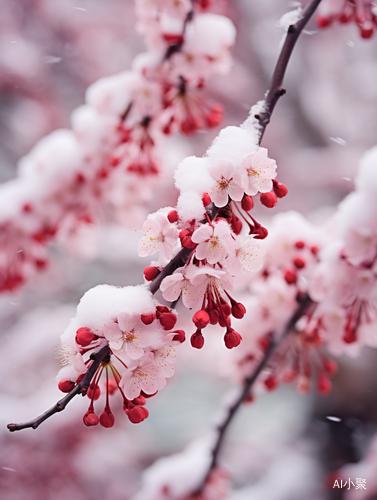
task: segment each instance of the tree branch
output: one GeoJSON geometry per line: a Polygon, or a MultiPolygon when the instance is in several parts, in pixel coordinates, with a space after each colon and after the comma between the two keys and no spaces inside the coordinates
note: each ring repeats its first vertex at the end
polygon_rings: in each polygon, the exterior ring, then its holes
{"type": "Polygon", "coordinates": [[[98,367],[105,358],[110,355],[110,350],[107,345],[91,356],[93,362],[83,378],[72,391],[60,400],[51,408],[36,418],[25,423],[15,424],[8,424],[7,427],[11,432],[21,430],[27,428],[31,428],[35,429],[42,423],[54,414],[64,410],[68,403],[78,394],[86,395],[90,383],[98,367]]]}
{"type": "Polygon", "coordinates": [[[199,490],[195,493],[200,493],[207,481],[213,469],[217,467],[219,454],[227,430],[242,402],[248,397],[251,389],[262,371],[266,366],[271,357],[283,340],[293,330],[296,323],[301,316],[305,313],[312,302],[306,294],[299,302],[299,306],[286,325],[280,338],[276,341],[271,333],[269,337],[269,345],[265,352],[263,357],[250,375],[244,379],[244,384],[235,400],[228,408],[226,415],[224,419],[217,428],[217,437],[212,452],[212,459],[209,468],[199,490]]]}
{"type": "Polygon", "coordinates": [[[259,120],[260,129],[259,144],[260,144],[265,130],[270,121],[272,113],[280,97],[284,95],[287,91],[282,86],[287,66],[297,40],[305,26],[315,11],[321,0],[311,0],[306,6],[303,11],[301,19],[294,25],[289,26],[284,44],[280,53],[273,75],[270,87],[266,95],[264,111],[255,117],[259,120]]]}

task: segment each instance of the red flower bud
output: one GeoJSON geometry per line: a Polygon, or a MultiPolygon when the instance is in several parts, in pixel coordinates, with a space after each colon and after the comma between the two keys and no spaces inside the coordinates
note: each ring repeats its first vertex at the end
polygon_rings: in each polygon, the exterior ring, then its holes
{"type": "Polygon", "coordinates": [[[241,206],[244,211],[249,212],[254,206],[254,202],[252,197],[248,195],[244,195],[244,196],[241,202],[241,206]]]}
{"type": "Polygon", "coordinates": [[[226,332],[226,333],[224,337],[225,346],[229,349],[231,349],[238,346],[240,343],[242,339],[241,335],[237,332],[232,329],[231,329],[226,332]]]}
{"type": "Polygon", "coordinates": [[[190,231],[186,230],[182,230],[179,234],[179,237],[181,241],[182,246],[186,248],[196,248],[197,244],[192,241],[190,231]]]}
{"type": "Polygon", "coordinates": [[[213,128],[218,126],[222,120],[223,116],[223,107],[219,104],[215,104],[211,106],[211,109],[209,113],[205,115],[205,117],[206,123],[208,128],[213,128]]]}
{"type": "Polygon", "coordinates": [[[152,313],[148,314],[141,314],[141,321],[146,325],[148,325],[152,323],[156,318],[156,314],[152,313]]]}
{"type": "Polygon", "coordinates": [[[110,411],[104,411],[100,416],[99,421],[102,426],[106,428],[112,428],[115,422],[115,418],[112,412],[110,411]]]}
{"type": "Polygon", "coordinates": [[[212,201],[208,193],[204,193],[202,197],[202,200],[204,207],[207,207],[212,201]]]}
{"type": "Polygon", "coordinates": [[[179,219],[177,210],[173,210],[168,213],[167,217],[169,221],[169,222],[173,223],[178,221],[178,219],[179,219]]]}
{"type": "Polygon", "coordinates": [[[231,308],[229,304],[228,303],[224,301],[221,305],[222,310],[225,315],[226,316],[230,316],[231,312],[231,308]]]}
{"type": "Polygon", "coordinates": [[[244,316],[246,312],[246,309],[242,303],[234,303],[232,307],[232,314],[235,318],[240,319],[242,319],[244,316]]]}
{"type": "Polygon", "coordinates": [[[272,208],[276,206],[277,202],[277,197],[275,193],[273,192],[270,192],[266,193],[262,193],[260,196],[260,200],[262,204],[268,208],[272,208]]]}
{"type": "Polygon", "coordinates": [[[88,346],[93,340],[98,339],[98,336],[93,333],[90,329],[86,327],[82,327],[77,330],[76,335],[76,343],[81,346],[84,347],[88,346]]]}
{"type": "Polygon", "coordinates": [[[285,185],[274,180],[273,181],[273,190],[275,194],[278,198],[282,198],[286,196],[288,192],[288,190],[286,186],[285,185]]]}
{"type": "Polygon", "coordinates": [[[148,281],[152,281],[156,278],[159,273],[160,272],[158,268],[153,266],[147,266],[144,270],[144,275],[146,280],[148,281]]]}
{"type": "Polygon", "coordinates": [[[268,391],[273,391],[277,386],[278,385],[276,377],[274,375],[270,375],[266,380],[265,378],[264,384],[268,391]]]}
{"type": "Polygon", "coordinates": [[[321,15],[323,16],[318,16],[316,20],[316,23],[319,28],[324,28],[329,26],[332,22],[332,17],[328,17],[321,15]]]}
{"type": "Polygon", "coordinates": [[[295,271],[293,270],[289,270],[289,269],[285,271],[284,278],[288,285],[297,283],[297,275],[295,271]]]}
{"type": "Polygon", "coordinates": [[[170,313],[164,313],[160,315],[159,319],[160,323],[164,329],[165,330],[170,330],[175,326],[177,319],[176,315],[174,313],[168,312],[170,313]]]}
{"type": "Polygon", "coordinates": [[[212,325],[216,325],[218,323],[219,319],[219,314],[217,310],[213,309],[209,311],[210,320],[210,324],[212,325]]]}
{"type": "Polygon", "coordinates": [[[162,313],[170,313],[171,311],[171,309],[166,306],[164,306],[158,305],[156,308],[156,314],[158,319],[162,313]]]}
{"type": "Polygon", "coordinates": [[[323,366],[326,373],[330,375],[332,375],[336,373],[338,367],[336,362],[334,360],[330,359],[325,359],[323,362],[323,366]]]}
{"type": "Polygon", "coordinates": [[[199,330],[193,334],[190,339],[192,347],[197,348],[195,349],[200,349],[203,347],[204,343],[204,338],[199,330]]]}
{"type": "Polygon", "coordinates": [[[225,317],[225,318],[221,315],[219,315],[219,320],[218,322],[221,327],[225,328],[229,328],[230,326],[230,321],[229,317],[225,317]]]}
{"type": "Polygon", "coordinates": [[[113,395],[118,387],[116,381],[114,379],[110,379],[107,383],[107,388],[109,395],[113,395]]]}
{"type": "Polygon", "coordinates": [[[140,406],[141,409],[144,413],[145,418],[148,418],[149,414],[149,412],[147,408],[143,406],[140,406]]]}
{"type": "Polygon", "coordinates": [[[253,232],[253,234],[257,234],[258,235],[253,238],[257,239],[264,239],[268,236],[268,232],[267,229],[261,226],[260,227],[255,229],[253,232]]]}
{"type": "Polygon", "coordinates": [[[101,392],[101,391],[98,385],[93,382],[92,382],[89,387],[87,391],[87,396],[94,401],[98,400],[100,396],[101,392]]]}
{"type": "Polygon", "coordinates": [[[259,345],[263,351],[266,351],[269,347],[271,342],[269,336],[267,335],[265,335],[258,340],[259,345]]]}
{"type": "Polygon", "coordinates": [[[83,417],[83,423],[87,426],[95,426],[98,424],[99,420],[97,415],[92,411],[88,411],[83,417]]]}
{"type": "Polygon", "coordinates": [[[128,410],[128,417],[131,422],[135,424],[140,423],[145,420],[146,416],[145,417],[145,412],[143,411],[143,407],[139,406],[136,406],[128,410]]]}
{"type": "Polygon", "coordinates": [[[208,314],[205,310],[198,310],[194,315],[192,319],[192,320],[197,328],[201,330],[202,329],[206,327],[210,321],[210,318],[208,314]]]}
{"type": "Polygon", "coordinates": [[[75,388],[75,384],[73,381],[69,380],[63,380],[59,382],[58,385],[59,390],[63,392],[64,393],[68,393],[75,388]]]}
{"type": "Polygon", "coordinates": [[[141,395],[138,396],[138,397],[132,400],[132,403],[135,405],[141,406],[146,404],[146,398],[141,395]]]}
{"type": "Polygon", "coordinates": [[[242,223],[238,217],[233,214],[231,223],[231,227],[233,231],[236,235],[240,234],[240,233],[242,229],[242,223]]]}
{"type": "Polygon", "coordinates": [[[299,257],[298,257],[293,260],[293,263],[297,269],[301,269],[305,267],[305,260],[299,257]]]}
{"type": "Polygon", "coordinates": [[[176,330],[175,332],[174,330],[175,335],[172,340],[175,341],[179,341],[177,342],[183,343],[185,340],[185,332],[182,330],[176,330]]]}
{"type": "Polygon", "coordinates": [[[331,390],[332,389],[332,385],[325,373],[320,373],[318,378],[317,381],[317,390],[320,394],[324,395],[328,394],[331,390]]]}
{"type": "Polygon", "coordinates": [[[295,247],[298,249],[303,249],[305,246],[305,242],[300,240],[301,241],[297,241],[295,244],[295,247]]]}

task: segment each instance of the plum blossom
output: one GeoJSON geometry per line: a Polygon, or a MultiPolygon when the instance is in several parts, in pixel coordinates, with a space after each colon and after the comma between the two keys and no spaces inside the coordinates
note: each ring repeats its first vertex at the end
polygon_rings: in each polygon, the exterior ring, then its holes
{"type": "Polygon", "coordinates": [[[174,375],[175,370],[174,365],[177,360],[177,354],[175,348],[179,342],[173,341],[163,345],[159,348],[151,351],[154,356],[154,360],[156,364],[161,371],[161,373],[164,377],[168,378],[174,375]]]}
{"type": "Polygon", "coordinates": [[[231,161],[223,160],[217,165],[209,168],[209,173],[216,182],[213,186],[210,195],[212,200],[217,207],[224,207],[228,202],[228,196],[235,201],[241,201],[244,194],[243,180],[241,171],[237,170],[231,161]]]}
{"type": "Polygon", "coordinates": [[[233,282],[232,276],[227,272],[223,270],[213,268],[209,266],[204,266],[194,269],[192,267],[189,274],[191,282],[193,286],[193,299],[195,300],[195,304],[201,299],[202,299],[205,293],[215,297],[222,293],[224,289],[228,290],[232,290],[233,282]]]}
{"type": "Polygon", "coordinates": [[[259,148],[259,149],[246,157],[242,162],[243,172],[243,184],[245,187],[245,193],[251,196],[255,195],[258,191],[262,193],[266,193],[272,190],[273,186],[272,180],[276,175],[276,162],[268,157],[268,150],[265,148],[259,148]]]}
{"type": "Polygon", "coordinates": [[[248,236],[241,244],[237,240],[235,253],[230,255],[226,258],[224,263],[226,267],[234,276],[242,272],[255,272],[261,269],[263,265],[263,257],[266,253],[266,249],[260,241],[255,240],[253,236],[248,236]]]}
{"type": "Polygon", "coordinates": [[[122,389],[126,397],[130,400],[132,400],[138,397],[142,391],[148,394],[153,394],[164,387],[166,383],[166,379],[162,374],[156,363],[152,354],[150,354],[139,361],[133,361],[128,365],[128,369],[124,373],[119,383],[120,388],[122,389]]]}
{"type": "Polygon", "coordinates": [[[140,321],[137,321],[135,315],[134,317],[126,313],[120,313],[117,317],[117,323],[113,322],[106,325],[105,324],[104,335],[109,342],[110,348],[116,351],[124,351],[127,356],[131,359],[140,359],[144,354],[144,349],[157,341],[157,331],[149,328],[140,321]]]}
{"type": "Polygon", "coordinates": [[[181,273],[179,269],[171,275],[166,277],[162,282],[160,286],[160,289],[165,300],[172,302],[176,301],[182,293],[182,301],[185,306],[189,308],[194,306],[192,305],[195,300],[195,295],[193,286],[190,280],[186,277],[186,273],[182,272],[181,273]]]}
{"type": "Polygon", "coordinates": [[[230,253],[233,245],[233,241],[231,237],[229,226],[226,221],[220,221],[218,223],[203,225],[194,232],[192,236],[192,241],[195,243],[199,243],[195,253],[198,260],[202,260],[206,259],[209,264],[215,264],[224,260],[226,255],[230,253]]]}
{"type": "Polygon", "coordinates": [[[158,213],[155,217],[144,222],[143,229],[145,236],[141,238],[138,247],[139,256],[143,257],[154,254],[161,250],[161,257],[165,257],[168,261],[172,257],[175,247],[177,246],[179,233],[175,225],[170,223],[166,217],[158,213]]]}

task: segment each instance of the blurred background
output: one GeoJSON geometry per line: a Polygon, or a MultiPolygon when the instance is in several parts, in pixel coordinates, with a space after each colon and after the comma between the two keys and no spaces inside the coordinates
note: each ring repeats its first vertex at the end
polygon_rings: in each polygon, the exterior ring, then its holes
{"type": "MultiPolygon", "coordinates": [[[[9,434],[5,424],[28,420],[43,412],[62,396],[53,380],[60,366],[53,353],[81,295],[89,288],[102,283],[121,285],[142,283],[142,270],[149,260],[137,257],[138,227],[102,227],[91,260],[54,246],[50,267],[32,279],[20,292],[0,297],[1,372],[0,381],[0,499],[5,500],[66,500],[129,499],[140,488],[141,472],[161,456],[181,451],[191,440],[205,436],[221,406],[224,394],[234,385],[226,366],[228,357],[215,332],[202,351],[193,353],[190,345],[182,344],[177,373],[158,397],[147,402],[151,417],[139,425],[132,425],[122,414],[121,404],[114,399],[116,423],[113,429],[87,428],[80,422],[88,404],[79,397],[62,413],[51,418],[38,429],[9,434]]],[[[301,37],[291,59],[285,81],[286,95],[279,103],[262,142],[278,165],[278,180],[287,185],[290,193],[272,211],[258,205],[256,215],[268,224],[268,217],[280,211],[297,210],[317,224],[323,223],[343,197],[352,190],[358,161],[365,150],[376,144],[377,118],[377,38],[361,40],[356,25],[335,25],[319,32],[313,20],[301,37]]],[[[0,183],[16,177],[17,162],[42,137],[57,128],[70,126],[70,113],[84,101],[85,88],[99,78],[130,68],[134,56],[144,49],[143,41],[136,31],[132,0],[0,0],[0,183]]],[[[376,352],[365,349],[357,359],[342,358],[332,393],[326,397],[298,395],[290,386],[257,397],[254,403],[243,407],[232,426],[222,455],[224,465],[231,473],[234,489],[232,500],[345,499],[346,491],[332,489],[338,470],[347,464],[357,464],[370,448],[377,421],[376,352]]],[[[250,106],[265,96],[284,34],[277,21],[297,4],[284,0],[229,0],[222,8],[237,26],[237,41],[233,51],[234,63],[230,74],[210,80],[206,93],[211,100],[225,105],[224,125],[241,123],[247,116],[250,106]]],[[[174,137],[170,144],[160,192],[150,201],[149,212],[176,201],[172,172],[180,160],[190,154],[202,155],[218,132],[214,130],[188,138],[174,137]]],[[[367,496],[352,498],[374,498],[371,485],[367,496]]],[[[353,468],[345,469],[354,478],[353,468]]]]}

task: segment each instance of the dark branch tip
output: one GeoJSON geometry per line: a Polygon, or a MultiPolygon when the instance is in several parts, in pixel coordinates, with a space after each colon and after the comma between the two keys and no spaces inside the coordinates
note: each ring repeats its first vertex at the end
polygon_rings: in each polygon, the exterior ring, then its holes
{"type": "Polygon", "coordinates": [[[15,425],[17,424],[8,424],[7,427],[10,432],[14,432],[15,431],[17,426],[15,425]]]}
{"type": "Polygon", "coordinates": [[[280,96],[284,96],[286,93],[287,92],[286,89],[282,88],[280,90],[280,96]]]}
{"type": "Polygon", "coordinates": [[[296,28],[295,25],[290,25],[288,29],[288,33],[294,33],[296,32],[296,28]]]}

